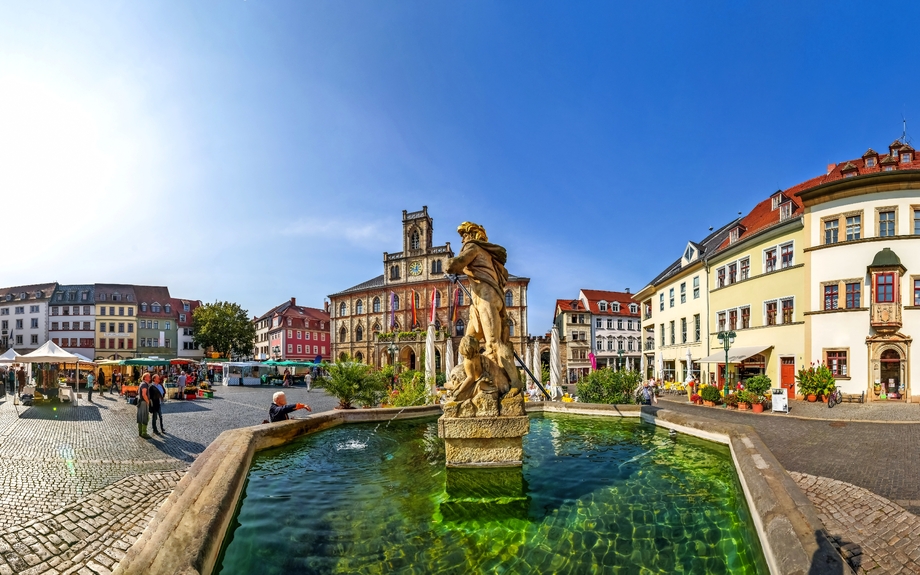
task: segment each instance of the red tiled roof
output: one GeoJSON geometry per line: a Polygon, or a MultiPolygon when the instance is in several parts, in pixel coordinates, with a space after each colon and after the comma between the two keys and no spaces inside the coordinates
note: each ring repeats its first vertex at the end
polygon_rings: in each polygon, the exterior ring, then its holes
{"type": "MultiPolygon", "coordinates": [[[[772,209],[772,196],[757,204],[738,224],[742,227],[737,240],[731,243],[731,234],[725,238],[715,251],[718,252],[759,232],[780,223],[781,208],[772,209]]],[[[803,211],[801,200],[784,192],[783,196],[787,199],[779,204],[792,203],[792,212],[790,217],[795,217],[801,215],[803,211]]]]}
{"type": "Polygon", "coordinates": [[[167,287],[159,286],[134,286],[134,291],[135,299],[138,306],[137,315],[147,317],[151,316],[156,317],[177,317],[176,310],[172,304],[170,295],[167,287]],[[160,312],[153,312],[151,304],[158,303],[160,306],[160,312]],[[139,306],[147,303],[147,309],[143,312],[139,306]],[[167,313],[165,306],[170,304],[171,308],[167,313]]]}
{"type": "Polygon", "coordinates": [[[844,178],[844,168],[849,172],[853,169],[847,166],[856,167],[856,175],[861,175],[882,172],[881,164],[896,164],[895,169],[920,169],[920,160],[912,147],[897,140],[888,148],[913,152],[912,162],[901,162],[899,157],[888,154],[879,154],[874,166],[866,167],[866,159],[872,157],[875,152],[870,148],[862,157],[838,163],[825,174],[811,179],[785,190],[786,195],[790,197],[826,183],[844,178]]]}
{"type": "Polygon", "coordinates": [[[639,317],[638,307],[636,313],[630,313],[628,305],[633,304],[639,305],[630,293],[610,291],[581,289],[581,293],[588,299],[589,309],[593,314],[625,315],[639,317]],[[614,312],[610,307],[605,311],[600,311],[599,304],[600,301],[605,301],[609,303],[617,302],[621,305],[619,312],[614,312]]]}
{"type": "Polygon", "coordinates": [[[582,302],[576,298],[574,299],[556,299],[556,314],[563,311],[587,311],[582,302]]]}
{"type": "Polygon", "coordinates": [[[169,298],[173,309],[179,314],[186,314],[186,321],[177,320],[177,325],[189,327],[193,325],[193,317],[194,310],[202,305],[201,300],[191,300],[179,298],[169,298]],[[183,306],[185,304],[189,304],[189,311],[185,312],[183,306]]]}

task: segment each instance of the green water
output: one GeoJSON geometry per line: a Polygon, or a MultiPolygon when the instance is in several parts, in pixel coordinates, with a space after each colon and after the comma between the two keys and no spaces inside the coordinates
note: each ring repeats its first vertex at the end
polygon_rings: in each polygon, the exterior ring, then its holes
{"type": "Polygon", "coordinates": [[[727,447],[682,435],[672,442],[666,430],[633,420],[559,415],[533,416],[530,433],[524,438],[525,458],[523,470],[446,470],[434,419],[340,426],[256,455],[218,572],[222,575],[352,574],[623,573],[764,574],[768,572],[727,447]]]}

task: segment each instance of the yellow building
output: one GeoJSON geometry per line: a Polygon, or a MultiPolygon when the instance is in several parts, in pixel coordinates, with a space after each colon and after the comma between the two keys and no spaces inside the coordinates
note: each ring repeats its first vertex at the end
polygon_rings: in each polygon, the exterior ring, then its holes
{"type": "Polygon", "coordinates": [[[728,235],[707,257],[710,283],[709,287],[710,331],[708,335],[710,355],[702,360],[706,382],[724,384],[726,357],[724,341],[728,339],[728,379],[732,386],[754,375],[767,374],[775,387],[788,387],[790,396],[794,396],[795,373],[802,365],[805,346],[804,318],[806,290],[804,256],[803,207],[797,197],[779,191],[759,204],[741,220],[730,226],[728,235]],[[719,338],[720,334],[734,337],[719,338]]]}
{"type": "Polygon", "coordinates": [[[643,369],[647,376],[653,376],[672,381],[686,381],[690,369],[698,380],[701,366],[700,360],[709,354],[709,299],[708,294],[711,271],[706,262],[707,256],[726,240],[730,229],[738,221],[733,222],[713,232],[700,242],[688,242],[680,258],[669,266],[633,297],[641,303],[642,333],[642,357],[643,369]]]}
{"type": "Polygon", "coordinates": [[[118,284],[95,284],[96,337],[95,359],[122,359],[136,357],[137,331],[137,320],[136,316],[137,302],[133,286],[118,284]]]}

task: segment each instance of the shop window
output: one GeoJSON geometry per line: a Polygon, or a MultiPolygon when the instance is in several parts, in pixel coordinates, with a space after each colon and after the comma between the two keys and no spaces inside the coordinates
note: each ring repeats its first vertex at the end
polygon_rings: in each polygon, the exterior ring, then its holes
{"type": "Polygon", "coordinates": [[[848,377],[847,366],[847,350],[830,350],[826,352],[826,365],[832,372],[835,377],[848,377]]]}

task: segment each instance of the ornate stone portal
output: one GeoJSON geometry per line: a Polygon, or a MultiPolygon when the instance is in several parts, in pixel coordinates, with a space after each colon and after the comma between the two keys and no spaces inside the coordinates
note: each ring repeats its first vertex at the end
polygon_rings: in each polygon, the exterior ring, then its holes
{"type": "Polygon", "coordinates": [[[504,292],[508,275],[505,265],[507,254],[503,247],[489,243],[484,227],[465,221],[457,228],[464,244],[458,256],[448,261],[447,270],[448,274],[463,274],[469,279],[471,300],[470,320],[467,333],[459,345],[460,363],[450,372],[446,386],[449,395],[439,422],[439,435],[445,442],[447,467],[520,466],[523,458],[522,439],[529,429],[529,422],[525,412],[521,381],[515,365],[505,307],[504,292]]]}

